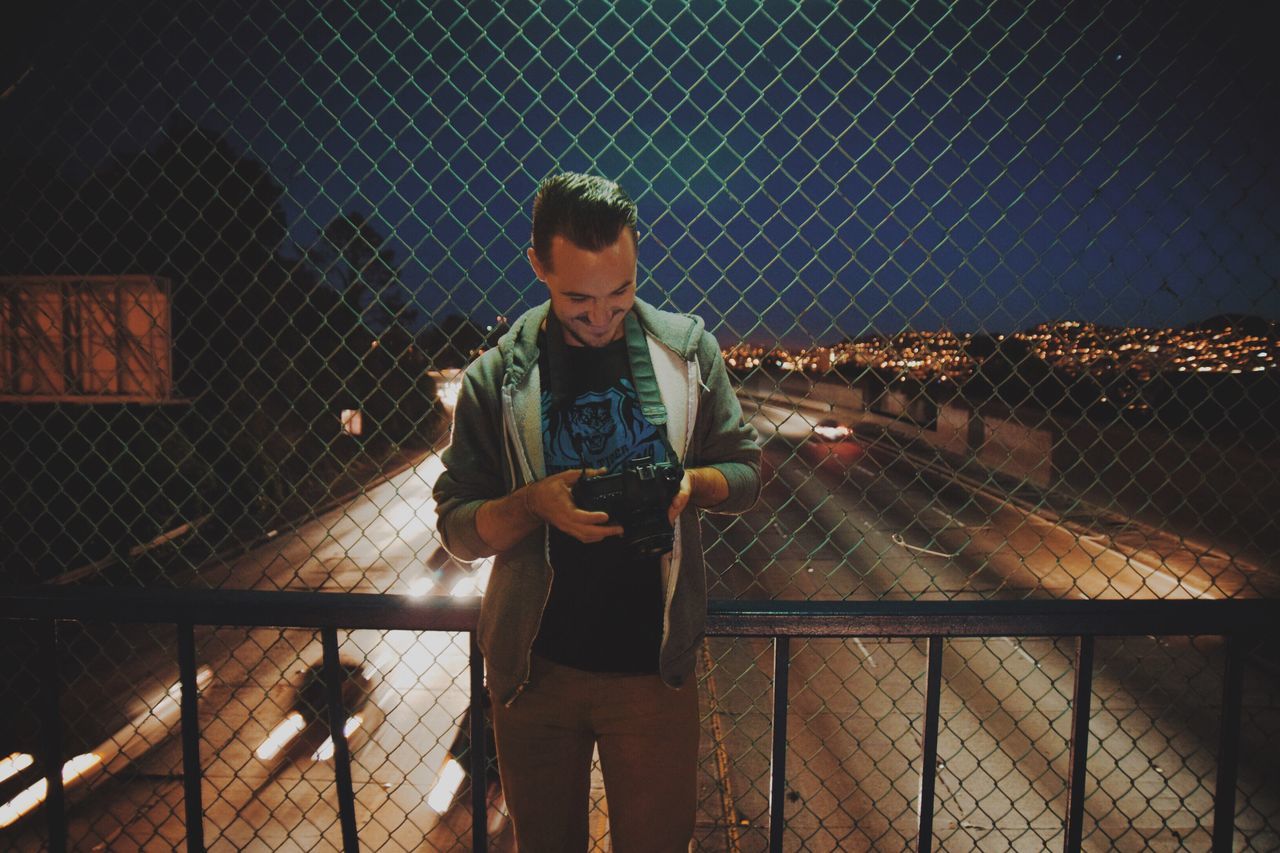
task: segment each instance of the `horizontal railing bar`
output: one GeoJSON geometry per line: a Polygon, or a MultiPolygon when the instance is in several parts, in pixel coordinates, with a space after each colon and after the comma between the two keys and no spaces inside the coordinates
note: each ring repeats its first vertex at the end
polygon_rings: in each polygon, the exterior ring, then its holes
{"type": "Polygon", "coordinates": [[[480,600],[373,593],[357,593],[296,590],[128,589],[80,586],[0,592],[0,619],[56,618],[90,622],[165,624],[188,622],[198,625],[227,625],[256,627],[466,631],[474,631],[479,614],[480,600]]]}
{"type": "Polygon", "coordinates": [[[1142,600],[894,601],[710,601],[707,634],[726,636],[783,636],[821,638],[860,637],[899,637],[903,638],[1017,636],[1033,637],[1223,634],[1275,631],[1280,625],[1280,600],[1232,599],[1228,600],[1142,600]]]}
{"type": "MultiPolygon", "coordinates": [[[[1260,599],[1164,600],[764,601],[711,600],[706,633],[719,636],[861,637],[1108,636],[1264,633],[1280,629],[1280,601],[1260,599]]],[[[474,631],[479,614],[480,598],[417,597],[393,594],[282,590],[126,589],[81,586],[0,591],[0,619],[69,619],[89,622],[218,625],[395,630],[474,631]]]]}

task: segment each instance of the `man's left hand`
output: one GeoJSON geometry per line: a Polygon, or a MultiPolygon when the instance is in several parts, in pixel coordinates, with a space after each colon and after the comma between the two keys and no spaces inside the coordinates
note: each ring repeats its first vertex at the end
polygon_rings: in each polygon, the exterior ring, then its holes
{"type": "Polygon", "coordinates": [[[670,523],[674,526],[678,517],[690,502],[693,490],[693,479],[690,469],[685,469],[679,488],[671,503],[668,514],[670,523]]]}
{"type": "Polygon", "coordinates": [[[728,484],[723,474],[714,467],[685,468],[679,490],[673,499],[669,509],[669,519],[672,525],[687,506],[691,504],[705,508],[713,507],[728,497],[728,484]]]}

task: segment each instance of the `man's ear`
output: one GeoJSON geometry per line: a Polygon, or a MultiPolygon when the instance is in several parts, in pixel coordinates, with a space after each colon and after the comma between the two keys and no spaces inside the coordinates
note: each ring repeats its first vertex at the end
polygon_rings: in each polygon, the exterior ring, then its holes
{"type": "Polygon", "coordinates": [[[535,274],[536,278],[546,284],[546,273],[541,264],[534,249],[531,247],[527,249],[526,254],[535,274]]]}

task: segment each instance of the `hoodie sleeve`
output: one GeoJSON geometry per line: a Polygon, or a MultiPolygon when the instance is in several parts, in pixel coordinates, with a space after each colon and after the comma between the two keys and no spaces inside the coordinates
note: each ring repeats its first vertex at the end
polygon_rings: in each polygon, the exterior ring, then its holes
{"type": "Polygon", "coordinates": [[[759,495],[761,482],[760,471],[761,452],[758,434],[752,426],[745,422],[738,399],[731,385],[720,349],[713,335],[703,330],[697,349],[700,376],[703,382],[695,427],[691,466],[715,467],[724,475],[729,487],[729,496],[719,504],[706,510],[718,513],[743,513],[754,505],[759,495]]]}
{"type": "Polygon", "coordinates": [[[496,350],[491,350],[470,366],[464,373],[454,413],[451,442],[442,455],[444,469],[436,481],[433,491],[438,519],[437,529],[446,550],[458,560],[471,561],[492,555],[495,551],[477,534],[475,514],[484,502],[504,496],[510,490],[504,478],[502,418],[499,387],[501,371],[496,350]]]}

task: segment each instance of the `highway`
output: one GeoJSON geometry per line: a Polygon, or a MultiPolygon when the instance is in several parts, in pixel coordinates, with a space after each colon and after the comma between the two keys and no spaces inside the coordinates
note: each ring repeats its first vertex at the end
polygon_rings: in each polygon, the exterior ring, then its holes
{"type": "MultiPolygon", "coordinates": [[[[705,516],[710,594],[722,598],[1190,597],[1238,594],[1250,580],[1240,567],[1196,559],[1165,542],[1135,541],[1135,528],[1083,529],[938,472],[890,443],[859,434],[836,443],[816,440],[811,418],[786,409],[747,405],[766,442],[764,494],[757,508],[740,517],[705,516]]],[[[898,850],[914,840],[925,654],[922,642],[861,640],[794,643],[790,700],[787,849],[898,850]]],[[[320,641],[312,632],[211,627],[198,633],[207,849],[331,849],[339,842],[332,765],[309,703],[320,641]]],[[[939,850],[1041,849],[1061,843],[1073,663],[1070,641],[993,639],[951,641],[946,647],[935,830],[939,850]]],[[[1098,642],[1086,823],[1087,849],[1202,849],[1208,845],[1215,763],[1221,649],[1215,639],[1143,638],[1098,642]]],[[[465,849],[470,823],[463,780],[447,754],[467,699],[466,636],[361,631],[343,635],[342,654],[350,669],[351,729],[358,817],[365,849],[465,849]]],[[[169,849],[182,840],[181,757],[177,734],[175,649],[170,628],[70,629],[67,655],[87,662],[66,690],[73,755],[95,756],[70,784],[72,849],[169,849]]],[[[267,541],[200,577],[209,586],[471,595],[481,593],[490,565],[463,567],[438,557],[430,489],[440,462],[431,455],[347,504],[267,541]]],[[[698,849],[761,851],[766,838],[772,654],[767,641],[714,638],[707,643],[698,849]]],[[[1280,792],[1264,771],[1276,763],[1277,692],[1273,676],[1249,669],[1238,822],[1256,849],[1280,846],[1280,792]]],[[[38,850],[43,827],[29,816],[0,831],[4,849],[38,850]]],[[[499,797],[490,811],[495,850],[512,848],[499,797]]],[[[0,806],[19,800],[21,773],[0,786],[0,806]]],[[[592,825],[602,843],[608,831],[601,811],[592,825]]]]}
{"type": "MultiPolygon", "coordinates": [[[[887,441],[814,442],[805,416],[764,406],[750,411],[766,442],[766,489],[755,511],[738,519],[714,519],[721,536],[708,552],[721,574],[713,581],[713,596],[826,599],[1075,596],[1142,598],[1222,594],[1222,585],[1243,582],[1226,571],[1140,554],[1096,530],[1082,534],[909,462],[887,441]]],[[[786,849],[905,850],[915,839],[925,652],[924,642],[863,639],[792,644],[786,849]]],[[[940,850],[1040,850],[1061,845],[1075,644],[1066,640],[993,638],[946,643],[934,831],[940,850]]],[[[1098,641],[1085,821],[1086,849],[1203,849],[1209,845],[1222,653],[1216,638],[1136,638],[1098,641]]],[[[710,641],[714,690],[732,770],[728,780],[738,818],[735,836],[705,837],[705,849],[766,849],[772,649],[766,641],[717,638],[710,641]]],[[[1258,830],[1247,842],[1253,850],[1275,847],[1280,790],[1267,776],[1277,757],[1273,736],[1280,724],[1274,677],[1251,669],[1238,825],[1258,830]]]]}

